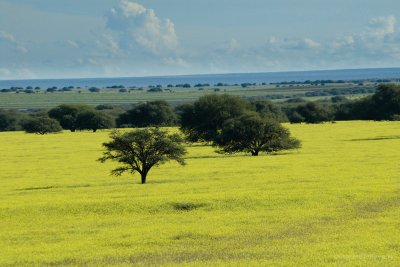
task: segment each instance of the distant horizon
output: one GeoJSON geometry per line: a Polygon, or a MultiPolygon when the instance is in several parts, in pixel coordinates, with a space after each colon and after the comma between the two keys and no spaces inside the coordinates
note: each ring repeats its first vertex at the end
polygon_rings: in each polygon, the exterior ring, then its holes
{"type": "MultiPolygon", "coordinates": [[[[391,70],[400,69],[400,66],[396,67],[372,67],[350,68],[314,69],[297,70],[277,71],[270,71],[248,72],[231,72],[209,73],[201,73],[179,74],[153,75],[135,76],[96,76],[68,77],[63,77],[47,78],[43,77],[37,78],[6,79],[0,79],[0,81],[4,82],[9,81],[30,81],[53,80],[75,80],[98,79],[118,79],[141,78],[157,78],[180,77],[191,77],[198,76],[196,77],[209,76],[232,75],[260,74],[267,74],[290,73],[296,73],[319,72],[342,71],[367,70],[391,70]]],[[[400,79],[400,72],[399,77],[400,79]]]]}
{"type": "Polygon", "coordinates": [[[400,79],[400,67],[398,68],[371,68],[349,69],[321,70],[297,71],[271,72],[228,73],[202,74],[180,75],[153,76],[133,77],[96,77],[74,78],[44,79],[0,80],[0,88],[4,89],[12,87],[25,87],[32,86],[44,88],[57,87],[67,87],[71,86],[78,87],[97,87],[104,88],[119,85],[127,87],[133,86],[144,87],[151,85],[159,85],[164,86],[182,84],[208,84],[213,85],[218,83],[222,83],[231,85],[245,83],[269,83],[289,82],[293,81],[302,82],[308,80],[314,81],[317,80],[343,80],[347,81],[381,79],[400,79]]]}

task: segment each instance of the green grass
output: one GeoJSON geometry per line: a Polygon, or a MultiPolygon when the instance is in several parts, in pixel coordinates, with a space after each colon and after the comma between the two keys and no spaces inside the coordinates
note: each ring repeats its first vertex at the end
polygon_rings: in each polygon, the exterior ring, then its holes
{"type": "MultiPolygon", "coordinates": [[[[97,105],[101,104],[124,105],[155,100],[165,100],[174,103],[180,103],[194,101],[205,94],[216,93],[220,94],[227,93],[249,98],[270,98],[274,96],[281,96],[280,102],[286,98],[303,97],[306,92],[316,92],[335,88],[342,89],[358,87],[353,84],[334,84],[327,86],[287,86],[275,87],[274,85],[254,86],[243,88],[240,86],[212,87],[205,87],[203,91],[196,88],[171,88],[172,92],[165,91],[160,93],[148,93],[146,88],[142,91],[133,91],[129,93],[119,93],[117,89],[104,89],[99,93],[90,93],[84,88],[80,94],[77,90],[69,92],[46,93],[42,91],[38,93],[29,94],[23,93],[0,93],[0,108],[11,109],[46,108],[51,108],[63,104],[82,104],[97,105]],[[219,88],[219,92],[214,92],[214,88],[219,88]]],[[[311,100],[320,99],[331,98],[323,95],[322,97],[306,97],[311,100]]],[[[373,88],[374,84],[368,84],[360,88],[373,88]]]]}
{"type": "Polygon", "coordinates": [[[309,125],[289,125],[293,136],[302,140],[304,147],[296,151],[253,157],[245,155],[217,155],[211,147],[195,145],[188,147],[187,165],[183,168],[173,162],[150,171],[147,185],[140,185],[139,176],[125,175],[117,178],[108,176],[114,164],[101,164],[95,161],[101,154],[101,143],[108,139],[108,131],[98,133],[82,132],[40,136],[21,133],[0,133],[0,230],[0,266],[103,266],[108,265],[131,266],[143,265],[228,266],[398,266],[400,261],[400,133],[400,122],[342,122],[333,124],[309,125]]]}

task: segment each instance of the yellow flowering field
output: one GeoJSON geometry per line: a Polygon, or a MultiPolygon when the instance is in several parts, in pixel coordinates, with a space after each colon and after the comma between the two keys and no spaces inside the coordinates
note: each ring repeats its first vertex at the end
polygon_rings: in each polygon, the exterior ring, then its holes
{"type": "Polygon", "coordinates": [[[41,136],[18,132],[0,133],[0,266],[138,266],[142,265],[227,266],[400,266],[400,122],[339,122],[316,125],[286,125],[295,137],[302,141],[302,148],[298,150],[254,157],[242,154],[222,155],[215,153],[213,147],[188,144],[187,165],[182,167],[173,162],[151,170],[146,185],[141,185],[139,175],[109,176],[113,163],[101,164],[95,160],[101,156],[101,143],[108,140],[109,132],[71,132],[41,136]]]}

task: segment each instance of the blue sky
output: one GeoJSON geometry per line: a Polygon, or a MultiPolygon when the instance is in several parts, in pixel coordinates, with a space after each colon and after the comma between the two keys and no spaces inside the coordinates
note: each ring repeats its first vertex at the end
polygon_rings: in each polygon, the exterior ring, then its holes
{"type": "Polygon", "coordinates": [[[43,0],[0,0],[0,79],[83,77],[108,77],[214,73],[251,72],[353,68],[400,67],[400,1],[396,0],[234,0],[43,0]]]}

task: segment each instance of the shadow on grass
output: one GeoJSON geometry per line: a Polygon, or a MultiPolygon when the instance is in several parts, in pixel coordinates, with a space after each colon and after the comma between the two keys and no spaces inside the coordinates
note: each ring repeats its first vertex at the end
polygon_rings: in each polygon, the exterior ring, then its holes
{"type": "Polygon", "coordinates": [[[177,202],[175,203],[170,203],[170,206],[176,211],[190,211],[198,209],[202,207],[204,207],[208,204],[202,203],[184,202],[177,202]]]}
{"type": "Polygon", "coordinates": [[[345,140],[346,141],[372,141],[389,140],[400,139],[400,135],[395,135],[397,136],[381,136],[370,138],[359,139],[355,139],[345,140]]]}
{"type": "Polygon", "coordinates": [[[16,189],[16,191],[25,191],[42,190],[54,189],[63,188],[83,188],[92,186],[88,184],[83,184],[81,185],[75,185],[57,186],[50,186],[36,187],[24,188],[20,189],[16,189]]]}
{"type": "Polygon", "coordinates": [[[283,151],[267,153],[262,152],[257,156],[253,156],[249,153],[245,153],[229,154],[215,152],[215,155],[211,156],[199,156],[185,157],[185,159],[209,159],[226,158],[230,158],[241,157],[239,158],[246,157],[250,157],[259,158],[264,157],[279,156],[295,154],[298,154],[298,150],[294,150],[290,151],[283,151]]]}
{"type": "Polygon", "coordinates": [[[397,195],[386,198],[379,199],[373,200],[369,200],[361,201],[355,205],[354,206],[356,215],[359,216],[363,217],[367,217],[375,214],[384,212],[388,210],[400,207],[400,197],[397,193],[397,195]]]}

